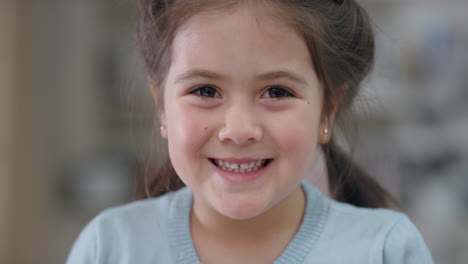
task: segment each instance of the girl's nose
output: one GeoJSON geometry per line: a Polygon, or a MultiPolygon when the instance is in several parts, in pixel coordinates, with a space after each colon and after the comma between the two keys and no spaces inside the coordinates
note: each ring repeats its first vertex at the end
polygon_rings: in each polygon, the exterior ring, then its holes
{"type": "Polygon", "coordinates": [[[225,113],[223,126],[219,132],[219,140],[223,142],[232,142],[236,144],[245,144],[251,142],[251,143],[259,141],[263,136],[263,131],[258,121],[257,121],[259,117],[251,111],[244,107],[235,107],[237,108],[232,108],[225,113]]]}

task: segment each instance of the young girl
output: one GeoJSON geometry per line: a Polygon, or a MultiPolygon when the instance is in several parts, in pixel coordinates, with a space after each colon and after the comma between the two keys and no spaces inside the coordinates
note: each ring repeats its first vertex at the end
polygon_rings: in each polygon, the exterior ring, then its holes
{"type": "Polygon", "coordinates": [[[159,196],[102,212],[82,231],[69,256],[68,263],[315,263],[410,263],[419,264],[432,263],[430,253],[416,228],[404,214],[387,209],[369,209],[390,206],[391,198],[382,188],[361,170],[333,143],[332,132],[336,120],[341,120],[358,92],[359,84],[370,70],[374,57],[374,40],[368,17],[355,0],[144,0],[139,35],[142,52],[148,69],[149,81],[158,110],[162,138],[167,139],[170,162],[147,186],[147,195],[159,196]],[[328,199],[315,187],[304,181],[304,177],[313,177],[313,164],[321,151],[325,154],[331,193],[335,200],[328,199]]]}

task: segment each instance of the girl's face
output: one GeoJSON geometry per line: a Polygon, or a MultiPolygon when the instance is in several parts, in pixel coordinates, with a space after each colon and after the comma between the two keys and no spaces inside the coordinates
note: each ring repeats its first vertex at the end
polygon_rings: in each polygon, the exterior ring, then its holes
{"type": "Polygon", "coordinates": [[[195,16],[178,32],[173,44],[173,57],[164,88],[164,110],[161,114],[162,123],[168,127],[163,134],[168,140],[170,158],[177,173],[182,180],[194,193],[194,208],[204,208],[234,219],[249,219],[265,212],[293,193],[300,191],[300,181],[311,168],[318,142],[327,141],[321,132],[326,124],[321,124],[322,90],[312,65],[312,59],[303,38],[291,27],[258,11],[240,7],[230,11],[207,13],[195,16]]]}

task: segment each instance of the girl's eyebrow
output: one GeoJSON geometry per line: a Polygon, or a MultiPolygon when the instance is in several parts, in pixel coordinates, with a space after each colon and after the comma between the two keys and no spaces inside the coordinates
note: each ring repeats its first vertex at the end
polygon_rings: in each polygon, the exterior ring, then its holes
{"type": "MultiPolygon", "coordinates": [[[[191,79],[202,78],[214,80],[219,81],[223,81],[229,79],[221,74],[217,73],[213,71],[195,68],[190,70],[185,73],[181,74],[177,79],[176,77],[176,83],[178,82],[187,81],[191,79]]],[[[264,73],[257,76],[257,79],[266,81],[270,80],[279,79],[283,78],[303,85],[307,85],[309,83],[299,75],[291,71],[287,70],[278,70],[275,71],[264,73]]]]}
{"type": "Polygon", "coordinates": [[[279,79],[283,78],[303,85],[307,85],[308,83],[306,80],[299,75],[291,71],[287,70],[277,70],[279,71],[274,71],[262,74],[258,76],[258,79],[263,80],[268,80],[279,79]]]}
{"type": "Polygon", "coordinates": [[[195,69],[190,70],[185,73],[181,74],[177,79],[176,77],[176,83],[184,81],[187,81],[191,79],[202,78],[215,80],[220,81],[222,81],[226,79],[223,75],[217,73],[209,70],[199,69],[195,68],[195,69]]]}

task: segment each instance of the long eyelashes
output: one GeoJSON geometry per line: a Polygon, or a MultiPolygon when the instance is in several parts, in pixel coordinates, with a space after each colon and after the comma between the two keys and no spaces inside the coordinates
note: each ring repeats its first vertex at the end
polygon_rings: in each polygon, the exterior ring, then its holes
{"type": "Polygon", "coordinates": [[[209,85],[204,85],[196,88],[191,91],[190,90],[190,94],[193,94],[203,99],[213,98],[216,97],[220,97],[220,95],[216,88],[213,87],[209,85]]]}
{"type": "Polygon", "coordinates": [[[262,95],[262,97],[267,98],[277,99],[279,100],[289,98],[294,96],[292,92],[286,88],[279,86],[270,86],[262,95]]]}

